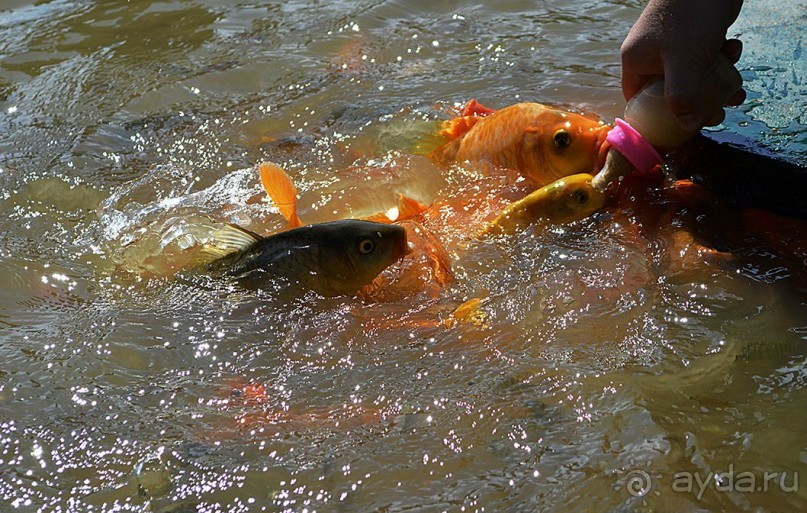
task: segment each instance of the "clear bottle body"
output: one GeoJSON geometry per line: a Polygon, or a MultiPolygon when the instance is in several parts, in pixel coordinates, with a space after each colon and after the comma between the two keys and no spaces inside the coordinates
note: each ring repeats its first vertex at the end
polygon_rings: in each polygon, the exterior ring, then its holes
{"type": "MultiPolygon", "coordinates": [[[[624,118],[634,128],[651,144],[660,151],[665,152],[675,149],[699,132],[699,130],[687,131],[680,126],[666,102],[664,95],[664,81],[660,80],[650,84],[644,88],[628,102],[624,118]]],[[[718,58],[708,71],[703,90],[703,112],[708,113],[714,112],[723,107],[728,99],[742,86],[742,78],[732,63],[720,53],[718,58]]]]}

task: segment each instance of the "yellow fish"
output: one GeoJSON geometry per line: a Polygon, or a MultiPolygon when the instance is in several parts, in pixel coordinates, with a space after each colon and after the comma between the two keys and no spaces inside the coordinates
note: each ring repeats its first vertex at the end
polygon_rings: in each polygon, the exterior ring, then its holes
{"type": "Polygon", "coordinates": [[[492,221],[482,230],[481,235],[498,234],[512,234],[539,220],[544,220],[555,224],[568,223],[583,219],[602,207],[605,202],[605,195],[591,186],[592,174],[581,173],[569,176],[560,179],[535,191],[527,196],[510,204],[492,221]]]}

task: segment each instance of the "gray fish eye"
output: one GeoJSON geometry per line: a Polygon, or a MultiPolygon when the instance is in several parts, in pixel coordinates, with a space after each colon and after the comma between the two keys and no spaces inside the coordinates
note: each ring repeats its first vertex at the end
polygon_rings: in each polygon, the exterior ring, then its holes
{"type": "Polygon", "coordinates": [[[369,238],[364,238],[359,241],[358,246],[358,251],[362,254],[368,254],[372,252],[375,248],[375,244],[373,240],[369,238]]]}
{"type": "Polygon", "coordinates": [[[585,204],[586,203],[588,199],[588,195],[586,191],[582,190],[579,190],[574,192],[573,197],[577,202],[581,204],[585,204]]]}

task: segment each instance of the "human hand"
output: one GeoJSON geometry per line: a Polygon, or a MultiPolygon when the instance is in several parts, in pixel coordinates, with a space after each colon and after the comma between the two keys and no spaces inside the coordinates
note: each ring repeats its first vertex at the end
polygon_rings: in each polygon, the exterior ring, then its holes
{"type": "MultiPolygon", "coordinates": [[[[665,81],[665,98],[679,125],[686,130],[697,130],[704,126],[719,124],[725,116],[722,107],[713,112],[705,112],[702,94],[708,71],[721,51],[733,63],[738,62],[742,49],[742,43],[736,39],[725,40],[726,31],[738,16],[743,0],[651,0],[632,28],[621,48],[622,62],[622,89],[626,100],[632,98],[646,83],[663,77],[665,81]]],[[[739,89],[733,93],[727,101],[727,105],[740,105],[745,99],[745,90],[739,89]]]]}

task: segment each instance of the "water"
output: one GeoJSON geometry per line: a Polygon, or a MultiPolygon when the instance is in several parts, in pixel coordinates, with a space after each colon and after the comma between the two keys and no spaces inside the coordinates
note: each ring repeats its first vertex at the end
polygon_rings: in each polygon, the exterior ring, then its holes
{"type": "MultiPolygon", "coordinates": [[[[453,104],[473,97],[496,108],[527,99],[593,112],[609,120],[622,111],[617,49],[643,2],[498,2],[489,6],[460,2],[295,2],[6,0],[0,10],[0,264],[4,278],[0,309],[0,511],[800,511],[807,503],[800,479],[807,479],[804,267],[756,246],[742,246],[733,260],[705,264],[665,237],[636,237],[629,222],[608,212],[574,227],[454,247],[456,281],[433,297],[423,293],[377,305],[354,298],[298,298],[288,302],[211,282],[172,278],[179,253],[212,222],[233,222],[266,233],[283,225],[275,209],[264,202],[252,165],[267,158],[285,166],[301,189],[301,215],[310,222],[387,209],[398,191],[429,201],[436,195],[458,195],[474,174],[441,169],[411,151],[412,142],[453,104]],[[485,326],[439,324],[464,299],[484,296],[485,326]],[[700,489],[694,481],[732,470],[733,474],[700,489]],[[764,473],[777,473],[762,490],[764,473]]],[[[764,12],[750,4],[735,27],[747,44],[742,64],[750,101],[731,113],[723,129],[756,139],[790,160],[805,163],[804,2],[787,0],[764,12]]]]}

